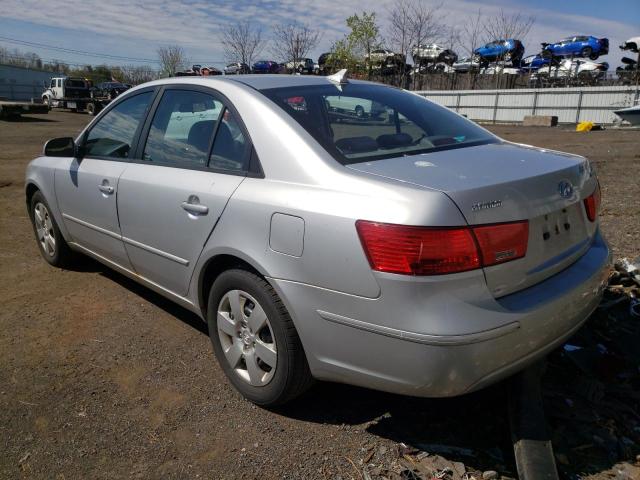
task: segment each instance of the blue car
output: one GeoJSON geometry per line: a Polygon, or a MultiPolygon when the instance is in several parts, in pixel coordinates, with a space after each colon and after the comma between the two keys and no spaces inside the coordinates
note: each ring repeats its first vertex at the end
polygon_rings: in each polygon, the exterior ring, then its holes
{"type": "Polygon", "coordinates": [[[595,61],[599,56],[607,54],[609,50],[609,40],[606,38],[597,38],[593,36],[576,35],[578,36],[569,37],[555,43],[549,44],[543,43],[543,56],[568,57],[580,57],[589,58],[595,61]]]}
{"type": "Polygon", "coordinates": [[[526,72],[530,72],[537,71],[540,67],[551,65],[553,58],[548,57],[544,57],[539,54],[536,55],[532,55],[522,59],[521,64],[521,69],[526,72]]]}
{"type": "Polygon", "coordinates": [[[257,74],[278,73],[280,68],[279,64],[274,61],[264,60],[260,60],[252,65],[252,73],[257,74]]]}
{"type": "Polygon", "coordinates": [[[490,63],[500,61],[511,62],[513,66],[518,66],[524,53],[524,47],[521,41],[516,39],[503,39],[493,41],[481,47],[474,50],[474,59],[485,66],[490,63]]]}

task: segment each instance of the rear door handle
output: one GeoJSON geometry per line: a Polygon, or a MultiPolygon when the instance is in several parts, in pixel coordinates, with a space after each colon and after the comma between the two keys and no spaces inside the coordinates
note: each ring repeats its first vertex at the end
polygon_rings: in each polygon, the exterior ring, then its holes
{"type": "Polygon", "coordinates": [[[114,188],[108,185],[99,185],[98,187],[100,191],[106,194],[113,194],[114,192],[114,188]]]}
{"type": "Polygon", "coordinates": [[[186,211],[194,214],[198,214],[205,215],[208,213],[209,209],[208,207],[199,203],[199,198],[194,195],[190,195],[188,200],[181,203],[181,207],[186,211]]]}

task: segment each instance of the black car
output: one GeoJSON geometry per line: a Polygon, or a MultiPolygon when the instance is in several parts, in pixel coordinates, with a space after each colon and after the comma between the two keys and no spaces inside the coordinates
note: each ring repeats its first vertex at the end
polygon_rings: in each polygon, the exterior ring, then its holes
{"type": "Polygon", "coordinates": [[[97,85],[92,89],[91,93],[93,97],[106,97],[112,99],[116,98],[117,96],[130,88],[130,86],[119,82],[104,82],[97,85]]]}

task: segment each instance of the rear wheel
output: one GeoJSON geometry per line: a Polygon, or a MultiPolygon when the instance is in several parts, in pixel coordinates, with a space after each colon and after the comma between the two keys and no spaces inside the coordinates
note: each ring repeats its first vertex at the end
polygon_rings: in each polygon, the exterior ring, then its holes
{"type": "Polygon", "coordinates": [[[52,214],[49,206],[41,192],[37,191],[31,199],[29,211],[34,231],[41,254],[46,261],[50,264],[57,267],[64,267],[70,265],[73,259],[73,253],[67,244],[62,235],[52,214]]]}
{"type": "Polygon", "coordinates": [[[285,403],[306,391],[313,381],[298,334],[284,305],[269,283],[254,273],[240,269],[233,269],[222,273],[215,281],[210,291],[207,311],[209,333],[217,359],[232,384],[243,396],[254,403],[264,406],[273,406],[285,403]]]}
{"type": "Polygon", "coordinates": [[[581,51],[581,56],[585,58],[589,58],[593,55],[593,51],[592,48],[587,46],[588,47],[584,47],[581,51]]]}

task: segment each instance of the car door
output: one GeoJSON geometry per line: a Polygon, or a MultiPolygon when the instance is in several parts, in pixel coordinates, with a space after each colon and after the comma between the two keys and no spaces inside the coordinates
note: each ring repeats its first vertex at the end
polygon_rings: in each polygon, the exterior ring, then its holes
{"type": "Polygon", "coordinates": [[[126,268],[130,268],[129,261],[121,239],[116,202],[119,177],[127,167],[131,152],[135,149],[136,132],[140,130],[154,94],[153,90],[147,90],[133,96],[128,97],[115,105],[99,118],[97,122],[80,139],[82,158],[70,159],[69,168],[56,170],[55,175],[55,189],[57,201],[65,224],[73,242],[126,268]]]}
{"type": "Polygon", "coordinates": [[[230,197],[245,177],[250,155],[250,147],[247,136],[237,117],[212,90],[183,87],[173,87],[165,89],[152,117],[148,120],[143,135],[146,141],[140,143],[141,161],[133,162],[122,175],[119,182],[118,211],[125,247],[134,268],[138,274],[177,295],[183,295],[187,293],[193,270],[206,241],[214,228],[230,197]],[[185,125],[186,119],[190,119],[190,125],[185,125]]]}

